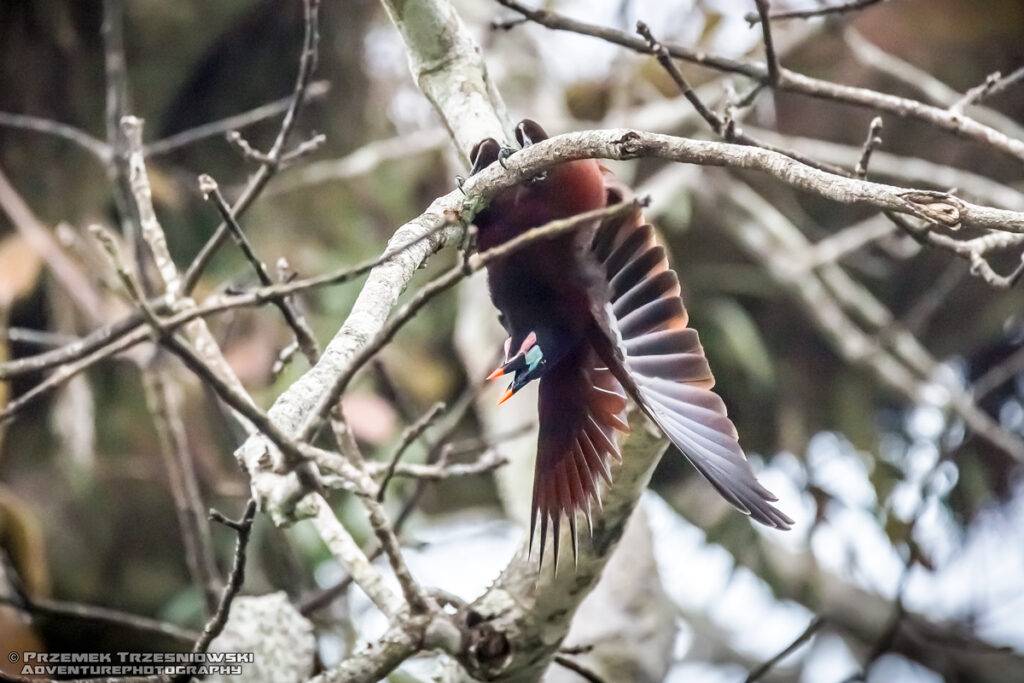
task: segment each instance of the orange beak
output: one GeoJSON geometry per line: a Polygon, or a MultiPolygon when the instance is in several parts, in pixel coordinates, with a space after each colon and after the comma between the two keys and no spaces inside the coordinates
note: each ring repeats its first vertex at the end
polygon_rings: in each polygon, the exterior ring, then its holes
{"type": "Polygon", "coordinates": [[[498,401],[498,405],[500,405],[507,401],[515,392],[512,388],[508,388],[502,398],[498,401]]]}
{"type": "Polygon", "coordinates": [[[485,379],[489,380],[487,381],[496,379],[505,375],[503,367],[498,367],[485,379]]]}

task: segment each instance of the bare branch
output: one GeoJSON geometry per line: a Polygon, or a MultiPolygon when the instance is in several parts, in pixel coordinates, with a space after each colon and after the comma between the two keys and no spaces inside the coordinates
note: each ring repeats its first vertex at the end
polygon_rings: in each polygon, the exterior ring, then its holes
{"type": "Polygon", "coordinates": [[[983,83],[967,91],[962,98],[950,106],[950,111],[961,112],[966,106],[978,103],[983,100],[1006,89],[1024,78],[1024,66],[1017,69],[1006,77],[1002,77],[999,71],[989,74],[983,83]]]}
{"type": "Polygon", "coordinates": [[[401,600],[388,588],[384,585],[382,578],[348,532],[336,517],[328,504],[321,496],[316,500],[318,529],[321,538],[347,573],[385,615],[391,617],[395,616],[401,608],[401,600]]]}
{"type": "MultiPolygon", "coordinates": [[[[267,154],[267,161],[254,173],[243,191],[232,207],[232,213],[239,219],[258,197],[277,171],[279,162],[285,146],[294,127],[316,66],[319,40],[319,0],[304,0],[304,36],[292,99],[271,149],[267,154]]],[[[206,242],[187,269],[183,278],[182,291],[186,296],[191,293],[209,262],[229,233],[227,223],[222,223],[206,242]]]]}
{"type": "MultiPolygon", "coordinates": [[[[949,109],[962,99],[962,95],[928,72],[894,55],[883,50],[869,41],[852,27],[848,26],[843,33],[844,40],[854,58],[863,65],[880,73],[922,94],[929,103],[949,109]]],[[[978,106],[973,106],[970,115],[980,122],[991,127],[1012,138],[1024,139],[1024,128],[1014,120],[995,110],[978,106]]]]}
{"type": "Polygon", "coordinates": [[[420,90],[430,100],[460,152],[468,159],[470,150],[480,140],[489,137],[507,141],[507,131],[512,128],[500,95],[490,80],[476,44],[463,24],[453,5],[445,0],[425,0],[412,4],[390,0],[383,0],[383,4],[405,44],[411,73],[420,90]],[[423,31],[424,17],[430,17],[431,30],[423,31]]]}
{"type": "Polygon", "coordinates": [[[768,19],[775,21],[794,19],[807,19],[847,13],[857,11],[888,0],[851,0],[845,3],[806,10],[794,10],[782,11],[768,14],[759,10],[758,14],[748,13],[745,17],[746,21],[752,26],[760,22],[764,22],[768,19]]]}
{"type": "MultiPolygon", "coordinates": [[[[443,461],[433,464],[401,463],[395,466],[393,476],[407,477],[425,481],[438,481],[456,477],[473,476],[488,473],[508,463],[503,456],[492,450],[485,450],[477,460],[467,463],[447,463],[443,461]]],[[[370,474],[377,474],[379,469],[371,463],[370,474]]]]}
{"type": "Polygon", "coordinates": [[[770,25],[769,9],[770,5],[769,0],[754,0],[761,23],[765,50],[768,73],[768,82],[774,86],[779,83],[780,75],[780,68],[778,57],[775,51],[772,33],[770,25]]]}
{"type": "Polygon", "coordinates": [[[441,149],[450,139],[443,129],[436,128],[371,142],[353,151],[341,158],[310,163],[284,176],[267,191],[267,196],[273,196],[293,191],[297,189],[328,182],[343,180],[364,175],[370,172],[386,161],[408,159],[412,156],[441,149]]]}
{"type": "MultiPolygon", "coordinates": [[[[559,135],[518,153],[508,160],[508,172],[494,166],[472,177],[465,187],[469,198],[456,191],[437,200],[425,213],[396,232],[383,256],[361,266],[314,278],[262,288],[247,294],[225,297],[191,311],[181,311],[160,322],[165,330],[207,314],[242,306],[251,306],[303,290],[349,280],[357,272],[371,271],[371,279],[362,292],[348,324],[337,333],[328,365],[301,379],[280,397],[269,413],[274,420],[303,434],[314,427],[337,393],[322,394],[322,388],[336,381],[342,390],[355,370],[345,370],[355,349],[352,340],[371,337],[381,326],[396,298],[424,258],[456,233],[452,220],[463,220],[501,189],[541,172],[556,161],[587,158],[631,159],[641,157],[656,157],[681,162],[760,170],[791,186],[846,204],[860,204],[917,217],[951,227],[962,224],[1017,233],[1024,231],[1024,213],[974,205],[947,193],[911,190],[833,175],[806,166],[770,150],[625,130],[605,130],[559,135]],[[364,330],[371,330],[355,333],[355,322],[364,330]]],[[[435,282],[415,300],[417,306],[455,284],[462,276],[450,271],[443,282],[435,282]]],[[[75,347],[75,354],[89,353],[98,344],[109,343],[110,334],[105,333],[75,347]]],[[[49,352],[47,364],[57,357],[67,359],[67,352],[49,352]]],[[[10,416],[16,401],[0,412],[0,421],[10,416]]],[[[145,339],[146,335],[133,335],[133,344],[145,339]]],[[[93,353],[93,360],[107,357],[111,354],[93,353]]],[[[0,375],[13,372],[6,366],[0,366],[0,375]]],[[[133,328],[123,324],[118,329],[130,333],[133,328]]],[[[361,351],[368,359],[376,351],[361,351]]],[[[118,351],[132,344],[117,343],[118,351]]],[[[29,366],[16,365],[16,373],[29,366]]],[[[78,372],[88,365],[74,365],[78,372]]]]}
{"type": "MultiPolygon", "coordinates": [[[[647,40],[649,47],[655,54],[659,62],[677,85],[684,97],[689,101],[700,116],[705,119],[715,133],[725,141],[769,149],[791,157],[813,168],[840,175],[847,175],[842,168],[820,162],[798,152],[774,146],[746,134],[739,129],[729,109],[725,121],[706,106],[696,92],[675,65],[667,49],[655,39],[649,27],[643,21],[637,21],[637,32],[647,40]]],[[[745,101],[756,94],[757,87],[749,95],[738,102],[735,106],[744,106],[745,101]]]]}
{"type": "Polygon", "coordinates": [[[6,604],[34,615],[40,615],[55,618],[62,618],[106,624],[116,627],[129,629],[143,633],[175,639],[185,644],[194,642],[198,636],[196,632],[168,623],[104,607],[79,603],[41,598],[34,598],[17,601],[10,597],[0,595],[0,604],[6,604]]]}
{"type": "Polygon", "coordinates": [[[1010,87],[1024,80],[1024,65],[1016,69],[1012,72],[1004,77],[999,78],[977,97],[976,102],[986,99],[1001,93],[1010,87]]]}
{"type": "MultiPolygon", "coordinates": [[[[257,275],[262,286],[271,286],[275,284],[265,265],[256,255],[250,242],[238,222],[234,213],[222,195],[216,182],[210,175],[203,174],[199,178],[200,190],[207,199],[212,195],[217,209],[230,230],[234,239],[257,275]]],[[[320,352],[319,345],[305,320],[287,297],[273,301],[292,330],[299,347],[311,365],[319,360],[320,352]]]]}
{"type": "Polygon", "coordinates": [[[405,451],[434,423],[445,406],[444,402],[438,402],[407,428],[403,432],[386,469],[377,494],[378,503],[384,500],[386,489],[391,480],[394,476],[400,460],[405,451]]]}
{"type": "Polygon", "coordinates": [[[553,657],[553,662],[558,665],[575,673],[589,683],[606,683],[603,679],[591,670],[575,661],[570,657],[563,654],[558,654],[553,657]]]}
{"type": "MultiPolygon", "coordinates": [[[[883,177],[904,184],[936,189],[957,188],[966,195],[982,202],[1003,208],[1024,211],[1024,193],[992,179],[967,170],[915,157],[901,156],[876,149],[871,158],[872,174],[874,178],[883,177]]],[[[782,134],[774,131],[747,126],[748,130],[755,131],[758,138],[781,147],[794,148],[802,153],[812,153],[823,161],[833,165],[848,164],[851,158],[855,158],[863,151],[858,148],[829,141],[782,134]]]]}
{"type": "Polygon", "coordinates": [[[22,237],[47,264],[56,279],[65,291],[75,302],[78,308],[86,314],[92,323],[97,324],[103,320],[103,305],[97,291],[81,268],[68,257],[45,225],[41,222],[18,192],[9,182],[5,174],[0,169],[0,208],[7,215],[14,227],[22,237]]]}
{"type": "Polygon", "coordinates": [[[813,637],[821,627],[825,625],[826,619],[820,616],[816,616],[811,621],[805,630],[800,634],[785,648],[758,668],[751,672],[745,680],[745,683],[755,683],[760,680],[775,666],[789,655],[794,652],[813,637]]]}
{"type": "Polygon", "coordinates": [[[412,616],[392,624],[386,633],[379,639],[334,667],[311,679],[309,683],[377,683],[383,680],[404,661],[421,650],[433,618],[426,616],[412,616]]]}
{"type": "MultiPolygon", "coordinates": [[[[165,154],[207,138],[225,135],[231,131],[241,129],[275,116],[288,110],[292,105],[294,94],[288,96],[252,109],[248,111],[182,131],[145,145],[144,152],[147,157],[165,154]]],[[[306,103],[322,98],[329,90],[330,84],[324,80],[310,83],[304,95],[306,103]]]]}
{"type": "Polygon", "coordinates": [[[214,613],[217,607],[217,593],[221,590],[209,528],[202,514],[203,509],[185,429],[180,412],[180,390],[163,371],[142,368],[143,385],[149,410],[153,418],[161,454],[165,465],[185,550],[185,558],[194,582],[204,594],[208,613],[214,613]]]}
{"type": "Polygon", "coordinates": [[[68,124],[40,117],[16,114],[7,112],[0,112],[0,126],[33,131],[70,141],[90,153],[104,165],[110,162],[112,155],[111,147],[103,141],[94,137],[87,132],[68,124]]]}
{"type": "Polygon", "coordinates": [[[912,335],[898,326],[889,311],[865,289],[834,264],[824,266],[819,278],[805,276],[805,271],[792,268],[793,254],[807,249],[805,237],[775,208],[743,183],[703,184],[702,200],[713,196],[717,201],[716,210],[729,217],[722,222],[740,246],[765,265],[771,277],[796,297],[809,317],[841,356],[854,363],[867,367],[881,383],[916,403],[925,399],[927,386],[942,387],[940,406],[956,413],[980,436],[1017,460],[1024,462],[1024,441],[1006,431],[978,406],[912,335]],[[858,319],[870,321],[869,329],[865,330],[843,310],[844,306],[855,311],[858,319]]]}
{"type": "Polygon", "coordinates": [[[124,116],[120,123],[127,144],[129,183],[138,213],[142,237],[148,246],[166,289],[167,294],[173,299],[182,291],[180,277],[167,245],[166,236],[157,219],[152,199],[152,191],[145,166],[142,141],[143,121],[133,116],[124,116]]]}
{"type": "MultiPolygon", "coordinates": [[[[303,280],[296,280],[263,289],[244,295],[222,297],[193,311],[182,311],[166,319],[164,325],[169,329],[203,316],[240,307],[255,306],[281,297],[322,287],[343,284],[364,274],[424,240],[430,239],[449,226],[442,223],[434,229],[406,243],[385,251],[381,256],[366,260],[354,266],[340,268],[335,271],[303,280]]],[[[133,340],[129,346],[143,340],[146,334],[139,335],[140,326],[145,322],[140,312],[136,312],[124,318],[99,329],[65,347],[16,361],[0,364],[0,380],[57,367],[71,361],[80,359],[131,334],[133,340]]],[[[155,311],[162,314],[168,310],[167,303],[162,298],[148,301],[149,306],[155,311]]],[[[114,353],[101,353],[95,356],[95,360],[101,360],[128,347],[121,344],[114,353]]]]}
{"type": "MultiPolygon", "coordinates": [[[[987,145],[1024,163],[1024,140],[1014,139],[970,117],[905,98],[810,77],[782,68],[775,87],[780,90],[889,113],[902,117],[915,119],[949,133],[962,136],[987,145]]],[[[641,53],[650,54],[651,50],[645,41],[622,31],[578,21],[552,11],[533,9],[516,0],[496,0],[501,4],[522,14],[534,22],[555,30],[563,30],[599,38],[641,53]]],[[[767,66],[710,54],[684,46],[665,44],[671,56],[719,71],[742,74],[759,82],[768,82],[769,76],[767,66]]]]}
{"type": "Polygon", "coordinates": [[[871,157],[875,149],[882,144],[882,139],[880,136],[883,126],[883,122],[881,117],[874,117],[870,123],[867,137],[862,147],[861,156],[856,165],[854,173],[855,177],[862,179],[866,178],[871,157]]]}
{"type": "Polygon", "coordinates": [[[722,119],[706,106],[673,62],[668,50],[661,43],[656,40],[647,24],[639,20],[636,25],[637,31],[647,42],[650,49],[655,55],[658,61],[674,81],[682,94],[693,106],[696,111],[710,126],[717,135],[724,138],[725,130],[722,119]]]}
{"type": "Polygon", "coordinates": [[[233,563],[228,582],[225,586],[215,613],[205,625],[202,633],[193,646],[193,653],[206,652],[211,642],[220,634],[227,622],[232,602],[244,583],[248,544],[255,516],[258,506],[256,500],[250,499],[240,520],[229,525],[237,532],[237,538],[233,563]]]}

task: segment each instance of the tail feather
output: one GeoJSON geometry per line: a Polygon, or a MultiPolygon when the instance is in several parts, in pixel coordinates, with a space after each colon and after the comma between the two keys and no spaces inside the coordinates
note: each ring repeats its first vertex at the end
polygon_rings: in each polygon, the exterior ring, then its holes
{"type": "Polygon", "coordinates": [[[588,528],[592,527],[591,510],[595,502],[600,505],[599,482],[612,483],[610,460],[621,460],[615,434],[629,429],[624,416],[628,402],[626,393],[610,370],[602,365],[593,349],[585,346],[561,361],[541,378],[539,405],[540,428],[531,519],[531,548],[538,516],[540,520],[540,552],[543,557],[549,523],[552,529],[556,568],[562,515],[567,516],[574,560],[578,549],[576,514],[582,512],[587,517],[588,528]]]}

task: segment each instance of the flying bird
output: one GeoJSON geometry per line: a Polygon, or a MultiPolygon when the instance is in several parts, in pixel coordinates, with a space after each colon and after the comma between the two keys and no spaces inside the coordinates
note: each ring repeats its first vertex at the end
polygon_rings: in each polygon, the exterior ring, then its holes
{"type": "MultiPolygon", "coordinates": [[[[610,461],[621,460],[616,433],[627,433],[626,409],[631,398],[727,501],[760,523],[785,530],[794,522],[770,503],[778,499],[757,481],[738,442],[737,432],[720,397],[711,390],[715,382],[696,331],[689,327],[677,275],[669,267],[665,253],[639,208],[623,217],[598,221],[557,237],[533,243],[486,266],[490,293],[507,334],[504,362],[489,378],[512,377],[501,403],[532,381],[539,380],[539,431],[532,500],[530,547],[540,518],[540,558],[551,523],[556,564],[561,518],[568,520],[575,559],[577,551],[576,513],[582,512],[590,525],[592,503],[599,504],[599,481],[612,485],[610,461]]],[[[548,222],[631,200],[632,192],[592,159],[562,162],[537,176],[499,193],[475,219],[479,248],[484,251],[548,222]]],[[[489,137],[475,145],[471,157],[473,174],[515,152],[489,137]]],[[[537,123],[526,118],[515,127],[515,140],[524,148],[549,137],[537,123]]]]}

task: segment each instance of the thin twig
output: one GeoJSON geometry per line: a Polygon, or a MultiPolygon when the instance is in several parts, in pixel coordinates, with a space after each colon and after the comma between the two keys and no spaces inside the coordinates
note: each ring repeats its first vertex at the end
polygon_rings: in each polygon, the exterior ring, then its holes
{"type": "MultiPolygon", "coordinates": [[[[366,554],[361,550],[352,537],[337,518],[325,500],[321,496],[317,501],[317,519],[319,523],[318,529],[322,539],[334,557],[348,574],[351,580],[355,582],[385,616],[394,617],[401,609],[401,602],[393,592],[384,584],[380,573],[375,570],[366,554]]],[[[372,557],[380,555],[380,548],[372,557]]],[[[300,606],[301,610],[306,613],[304,608],[300,606]]]]}
{"type": "MultiPolygon", "coordinates": [[[[424,481],[439,481],[457,477],[473,476],[488,473],[508,463],[506,458],[495,451],[487,449],[474,461],[466,463],[455,463],[439,462],[435,464],[401,463],[395,466],[392,475],[406,477],[424,481]]],[[[451,448],[441,448],[442,455],[451,455],[451,448]]],[[[371,475],[375,468],[370,467],[371,475]]]]}
{"type": "MultiPolygon", "coordinates": [[[[9,419],[35,401],[94,364],[115,356],[129,348],[150,338],[150,329],[141,325],[147,321],[142,312],[135,312],[128,317],[89,335],[73,345],[37,356],[0,365],[0,379],[17,376],[51,368],[57,369],[44,380],[8,403],[0,411],[0,424],[9,419]]],[[[441,225],[435,229],[359,265],[312,278],[262,288],[246,294],[221,297],[201,306],[191,307],[159,320],[162,331],[170,331],[201,317],[242,307],[252,307],[310,289],[347,282],[386,262],[405,250],[426,239],[448,226],[441,225]]],[[[167,309],[151,302],[151,310],[161,314],[167,309]]]]}
{"type": "MultiPolygon", "coordinates": [[[[173,327],[206,315],[239,307],[253,306],[304,291],[347,283],[444,230],[448,225],[439,225],[428,232],[392,249],[387,250],[379,256],[348,267],[343,267],[327,273],[302,280],[290,281],[243,295],[223,297],[211,307],[208,303],[193,312],[184,311],[165,319],[165,325],[173,327]]],[[[141,312],[133,312],[124,318],[95,331],[65,347],[26,358],[0,364],[0,380],[54,368],[84,357],[107,345],[113,344],[128,334],[135,334],[145,322],[141,312]]],[[[167,313],[167,305],[164,297],[149,300],[150,307],[158,313],[167,313]]],[[[101,359],[113,354],[103,354],[96,358],[101,359]]],[[[142,339],[135,337],[135,344],[142,339]]],[[[119,346],[118,351],[127,347],[119,346]]]]}
{"type": "Polygon", "coordinates": [[[171,385],[172,379],[161,369],[142,368],[143,387],[149,411],[152,416],[160,451],[167,473],[185,551],[185,559],[195,584],[200,588],[206,601],[207,613],[212,614],[217,607],[217,596],[222,587],[219,580],[209,528],[203,516],[203,507],[185,429],[180,410],[180,388],[171,385]]]}
{"type": "Polygon", "coordinates": [[[877,215],[865,221],[846,227],[838,232],[816,242],[806,255],[801,266],[809,270],[827,264],[832,264],[840,262],[848,255],[893,234],[897,229],[895,225],[877,215]]]}
{"type": "Polygon", "coordinates": [[[77,308],[85,314],[93,324],[98,324],[103,320],[104,306],[99,294],[82,268],[68,256],[49,230],[38,218],[18,191],[14,188],[0,168],[0,209],[9,218],[15,229],[25,241],[45,262],[56,280],[75,303],[77,308]]]}
{"type": "MultiPolygon", "coordinates": [[[[446,416],[447,425],[442,428],[429,449],[423,468],[443,468],[448,441],[473,403],[484,382],[468,385],[460,397],[455,400],[452,408],[446,416]]],[[[347,590],[354,578],[350,575],[333,585],[310,595],[300,601],[298,608],[303,615],[308,615],[321,609],[330,604],[347,590]]],[[[431,476],[418,477],[413,492],[407,496],[393,522],[394,533],[399,534],[427,489],[431,476]]],[[[378,543],[373,549],[367,549],[366,553],[371,561],[377,558],[383,551],[378,543]]],[[[410,466],[399,467],[396,473],[401,475],[403,470],[410,466]]],[[[368,464],[372,471],[373,462],[368,464]]]]}
{"type": "Polygon", "coordinates": [[[368,174],[386,161],[399,160],[407,161],[417,155],[439,150],[449,141],[447,133],[441,128],[432,128],[407,134],[370,142],[340,158],[314,162],[308,164],[283,176],[271,187],[267,189],[267,196],[274,196],[317,184],[343,180],[368,174]]]}
{"type": "Polygon", "coordinates": [[[136,254],[137,225],[132,208],[126,141],[121,129],[121,121],[127,112],[128,89],[126,60],[124,46],[124,11],[123,0],[104,0],[101,32],[104,50],[105,96],[105,119],[107,143],[111,152],[107,167],[107,174],[112,186],[114,203],[130,253],[136,254]]]}
{"type": "Polygon", "coordinates": [[[642,21],[637,21],[636,27],[637,33],[644,37],[658,61],[674,81],[682,94],[693,106],[697,112],[711,127],[714,132],[720,136],[724,135],[724,127],[722,119],[707,107],[696,93],[692,87],[675,65],[667,49],[653,35],[648,25],[642,21]]]}
{"type": "MultiPolygon", "coordinates": [[[[794,19],[807,19],[831,15],[836,15],[861,10],[887,0],[853,0],[846,3],[821,7],[816,9],[783,11],[769,14],[768,19],[775,21],[794,19]]],[[[748,13],[744,19],[752,26],[763,21],[764,17],[759,13],[748,13]]]]}
{"type": "Polygon", "coordinates": [[[563,654],[558,654],[553,657],[553,662],[558,665],[575,673],[589,683],[605,683],[604,679],[590,669],[578,663],[570,657],[563,654]]]}
{"type": "MultiPolygon", "coordinates": [[[[295,94],[290,95],[241,113],[179,132],[145,145],[144,152],[147,157],[165,154],[196,142],[213,137],[225,135],[230,131],[244,128],[287,111],[291,106],[295,94]]],[[[306,103],[322,98],[330,90],[330,84],[326,81],[311,82],[304,95],[306,103]]]]}
{"type": "Polygon", "coordinates": [[[868,134],[862,147],[861,154],[854,171],[854,176],[861,179],[866,178],[871,156],[876,148],[883,143],[880,136],[883,126],[883,121],[881,117],[876,116],[872,120],[869,126],[868,134]]]}
{"type": "Polygon", "coordinates": [[[169,623],[104,607],[43,598],[30,598],[25,595],[23,601],[16,601],[10,597],[0,596],[0,604],[6,604],[34,615],[90,621],[106,624],[114,627],[128,629],[152,636],[168,637],[186,643],[193,643],[199,635],[195,632],[169,623]]]}
{"type": "MultiPolygon", "coordinates": [[[[795,151],[775,146],[746,134],[737,127],[734,119],[730,115],[725,121],[708,107],[704,103],[674,63],[666,47],[655,38],[646,23],[637,21],[637,32],[645,39],[661,65],[668,73],[684,96],[693,106],[698,113],[710,126],[715,133],[725,141],[768,149],[784,154],[813,168],[841,175],[846,174],[842,168],[821,162],[795,151]]],[[[736,107],[745,106],[743,102],[755,95],[759,87],[755,87],[749,95],[738,102],[736,107]]]]}
{"type": "Polygon", "coordinates": [[[1021,347],[1001,362],[991,367],[982,375],[976,379],[971,387],[972,394],[975,400],[979,402],[994,390],[1017,377],[1024,371],[1024,347],[1021,347]]]}
{"type": "Polygon", "coordinates": [[[172,334],[165,332],[161,338],[161,344],[173,353],[208,386],[213,389],[222,400],[237,413],[249,421],[257,431],[267,438],[280,450],[282,456],[281,471],[293,471],[309,459],[296,442],[283,433],[252,401],[249,395],[237,389],[226,381],[195,351],[172,334]]]}
{"type": "MultiPolygon", "coordinates": [[[[299,61],[299,66],[291,102],[286,112],[277,136],[267,156],[269,163],[263,163],[250,179],[246,187],[232,207],[232,214],[239,219],[260,194],[278,170],[278,163],[298,117],[316,65],[319,40],[319,0],[304,0],[304,35],[299,61]]],[[[221,223],[201,249],[187,269],[183,278],[182,292],[187,295],[191,293],[209,262],[229,233],[229,228],[226,223],[221,223]]]]}
{"type": "Polygon", "coordinates": [[[14,343],[46,347],[60,347],[80,342],[81,338],[63,333],[20,327],[0,328],[0,339],[14,343]]]}
{"type": "Polygon", "coordinates": [[[162,279],[167,293],[172,299],[177,297],[181,290],[180,276],[169,250],[165,233],[159,223],[153,203],[152,192],[144,159],[142,140],[143,120],[133,116],[124,116],[120,123],[126,144],[129,188],[135,204],[142,236],[148,247],[156,267],[162,279]]]}
{"type": "MultiPolygon", "coordinates": [[[[781,68],[779,74],[779,82],[774,86],[779,90],[866,108],[920,121],[951,134],[965,137],[989,146],[1024,163],[1024,141],[1007,135],[970,117],[917,101],[863,88],[849,86],[811,77],[781,68]]],[[[595,37],[644,54],[651,54],[651,50],[645,41],[626,32],[573,19],[552,11],[534,9],[516,0],[495,0],[500,4],[518,12],[534,22],[554,30],[562,30],[595,37]]],[[[769,73],[766,65],[712,54],[684,46],[666,43],[665,46],[673,57],[697,64],[721,72],[742,74],[758,82],[768,82],[769,73]]]]}
{"type": "MultiPolygon", "coordinates": [[[[207,200],[212,196],[216,207],[224,221],[228,226],[234,239],[257,275],[262,286],[272,286],[276,283],[271,277],[265,265],[256,255],[250,242],[238,222],[231,207],[223,197],[216,182],[211,176],[204,174],[199,177],[199,189],[207,200]]],[[[320,356],[320,348],[311,329],[289,299],[283,298],[274,301],[274,305],[280,310],[286,322],[293,331],[297,343],[311,365],[315,365],[320,356]]]]}
{"type": "MultiPolygon", "coordinates": [[[[921,94],[928,103],[947,110],[963,98],[961,94],[927,71],[899,57],[884,50],[870,41],[850,25],[843,30],[843,38],[853,57],[864,66],[921,94]]],[[[1012,138],[1020,139],[1024,137],[1024,127],[1009,117],[995,110],[976,105],[971,111],[971,116],[979,122],[989,126],[1012,138]]]]}
{"type": "Polygon", "coordinates": [[[232,602],[241,589],[244,582],[248,543],[258,505],[256,500],[250,498],[241,518],[230,526],[237,534],[233,565],[215,613],[205,625],[200,636],[195,642],[192,653],[205,653],[214,639],[223,631],[228,619],[232,602]]]}
{"type": "Polygon", "coordinates": [[[789,645],[773,657],[751,672],[745,680],[745,683],[755,683],[765,676],[770,670],[789,655],[794,652],[813,637],[821,627],[825,625],[826,619],[821,616],[815,616],[803,632],[796,637],[789,645]]]}
{"type": "Polygon", "coordinates": [[[384,501],[387,486],[395,474],[400,459],[405,452],[435,421],[446,405],[442,402],[438,402],[412,424],[404,430],[386,469],[377,494],[378,502],[384,501]]]}
{"type": "Polygon", "coordinates": [[[988,75],[983,83],[970,89],[958,100],[949,107],[950,111],[961,113],[966,106],[977,104],[983,100],[1003,91],[1020,80],[1024,80],[1024,65],[1004,77],[998,72],[994,72],[988,75]]]}
{"type": "Polygon", "coordinates": [[[780,79],[780,70],[779,59],[774,47],[774,42],[771,27],[771,22],[769,14],[770,4],[769,0],[754,0],[761,23],[768,71],[768,82],[774,86],[778,84],[780,79]]]}
{"type": "Polygon", "coordinates": [[[927,395],[928,387],[938,383],[948,395],[947,407],[961,417],[971,430],[1018,461],[1024,462],[1024,441],[1000,427],[986,412],[980,409],[958,383],[951,379],[915,337],[899,326],[888,309],[883,306],[861,285],[850,278],[841,267],[825,265],[812,277],[791,267],[794,251],[801,252],[806,248],[806,239],[794,225],[774,207],[746,185],[737,181],[703,185],[702,201],[717,201],[718,210],[739,212],[737,217],[727,214],[722,223],[744,249],[767,266],[774,280],[796,296],[810,318],[843,358],[868,368],[882,384],[917,404],[927,395]],[[752,228],[753,224],[773,226],[769,232],[752,228]],[[868,322],[866,329],[852,317],[868,322]]]}
{"type": "Polygon", "coordinates": [[[33,131],[70,141],[90,153],[105,165],[110,161],[112,154],[111,148],[107,143],[76,127],[57,121],[40,117],[16,114],[7,112],[0,112],[0,126],[33,131]]]}
{"type": "Polygon", "coordinates": [[[986,99],[1001,93],[1011,86],[1016,84],[1024,79],[1024,66],[1021,66],[1006,76],[1001,78],[978,97],[975,103],[979,102],[983,99],[986,99]]]}

